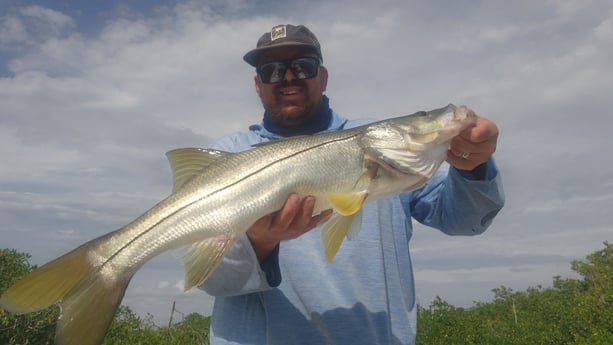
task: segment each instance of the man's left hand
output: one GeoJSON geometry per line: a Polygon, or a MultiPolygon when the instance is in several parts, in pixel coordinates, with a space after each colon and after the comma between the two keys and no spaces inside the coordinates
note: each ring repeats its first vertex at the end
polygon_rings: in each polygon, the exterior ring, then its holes
{"type": "Polygon", "coordinates": [[[451,165],[460,170],[471,171],[481,164],[485,163],[496,150],[497,140],[499,132],[498,128],[495,123],[485,118],[476,115],[473,110],[469,109],[469,114],[477,116],[475,125],[465,129],[456,137],[450,142],[450,148],[447,155],[447,162],[451,165]]]}

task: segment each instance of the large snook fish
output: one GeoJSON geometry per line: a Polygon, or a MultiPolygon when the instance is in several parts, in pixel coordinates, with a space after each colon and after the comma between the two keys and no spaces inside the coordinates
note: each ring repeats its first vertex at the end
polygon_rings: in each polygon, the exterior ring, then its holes
{"type": "Polygon", "coordinates": [[[124,227],[95,239],[44,265],[15,283],[0,298],[1,308],[18,313],[29,313],[59,303],[61,310],[56,332],[55,344],[101,344],[132,276],[146,261],[167,250],[182,246],[190,246],[183,260],[186,273],[185,284],[186,290],[204,281],[219,263],[236,238],[247,230],[256,220],[281,208],[289,194],[294,192],[303,197],[311,194],[316,197],[315,213],[334,207],[336,214],[322,228],[322,237],[328,262],[333,258],[352,226],[353,221],[365,202],[422,186],[434,174],[446,157],[449,141],[474,122],[474,116],[468,116],[466,108],[449,105],[444,108],[396,118],[342,131],[283,139],[259,145],[248,151],[233,153],[202,149],[180,149],[168,152],[174,178],[173,193],[124,227]]]}

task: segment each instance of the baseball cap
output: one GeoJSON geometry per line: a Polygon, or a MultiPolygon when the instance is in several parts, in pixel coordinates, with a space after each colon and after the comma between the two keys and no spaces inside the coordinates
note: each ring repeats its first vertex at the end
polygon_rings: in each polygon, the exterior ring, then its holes
{"type": "Polygon", "coordinates": [[[280,47],[295,46],[302,46],[310,48],[316,53],[318,58],[323,62],[320,45],[316,37],[308,28],[303,25],[282,24],[274,26],[271,31],[263,34],[259,39],[257,43],[256,48],[246,53],[243,58],[246,62],[255,67],[257,66],[260,56],[268,50],[280,47]]]}

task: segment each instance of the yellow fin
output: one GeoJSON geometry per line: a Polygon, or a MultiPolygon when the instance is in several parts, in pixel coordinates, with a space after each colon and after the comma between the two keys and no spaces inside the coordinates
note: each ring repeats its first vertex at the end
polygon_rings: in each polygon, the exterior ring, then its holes
{"type": "Polygon", "coordinates": [[[221,261],[225,254],[236,240],[235,236],[222,235],[203,241],[195,243],[189,248],[183,258],[183,262],[185,273],[185,290],[188,290],[204,281],[213,271],[221,261]]]}
{"type": "Polygon", "coordinates": [[[338,213],[344,216],[352,215],[360,211],[368,195],[367,191],[373,178],[377,173],[378,165],[371,161],[368,161],[364,171],[356,181],[352,188],[352,191],[348,193],[332,193],[327,195],[328,200],[338,213]]]}
{"type": "Polygon", "coordinates": [[[0,298],[0,306],[4,309],[18,313],[25,313],[39,310],[54,304],[59,304],[61,313],[57,323],[55,343],[65,345],[96,345],[101,344],[127,287],[131,276],[121,278],[114,276],[100,274],[99,268],[91,265],[88,259],[88,254],[92,246],[90,242],[44,265],[26,276],[7,289],[0,298]]]}
{"type": "Polygon", "coordinates": [[[329,201],[338,212],[340,214],[344,216],[352,215],[358,212],[361,208],[367,196],[367,193],[363,192],[362,193],[344,194],[328,194],[327,196],[329,201]]]}
{"type": "Polygon", "coordinates": [[[2,308],[19,314],[37,311],[58,303],[77,285],[90,273],[91,267],[87,262],[85,257],[86,251],[85,247],[80,247],[40,267],[16,282],[1,295],[0,300],[0,305],[2,308]]]}
{"type": "Polygon", "coordinates": [[[353,217],[351,225],[348,231],[347,230],[346,238],[351,241],[355,239],[359,233],[361,229],[362,223],[363,214],[363,210],[360,210],[360,211],[352,216],[353,217]]]}
{"type": "Polygon", "coordinates": [[[354,215],[348,216],[344,216],[336,214],[323,226],[321,234],[327,264],[330,263],[337,253],[344,239],[347,235],[354,222],[354,215]]]}
{"type": "Polygon", "coordinates": [[[131,278],[131,276],[124,279],[115,279],[98,274],[80,285],[61,303],[61,311],[56,330],[55,343],[63,345],[98,345],[102,343],[131,278]]]}
{"type": "Polygon", "coordinates": [[[227,152],[216,150],[197,148],[183,148],[172,150],[166,153],[170,163],[173,176],[173,192],[182,186],[208,166],[218,158],[232,154],[227,152]]]}

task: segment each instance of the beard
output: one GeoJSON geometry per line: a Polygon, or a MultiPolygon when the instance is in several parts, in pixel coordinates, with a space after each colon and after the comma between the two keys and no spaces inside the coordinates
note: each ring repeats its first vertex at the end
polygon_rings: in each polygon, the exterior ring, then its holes
{"type": "Polygon", "coordinates": [[[311,94],[310,89],[305,83],[299,80],[293,80],[288,82],[284,81],[275,86],[272,100],[266,100],[262,99],[263,106],[270,120],[279,126],[287,128],[296,128],[312,121],[316,114],[321,103],[321,97],[315,97],[311,94]],[[281,90],[288,87],[297,87],[301,89],[304,94],[302,99],[296,100],[286,99],[281,94],[281,90]]]}

